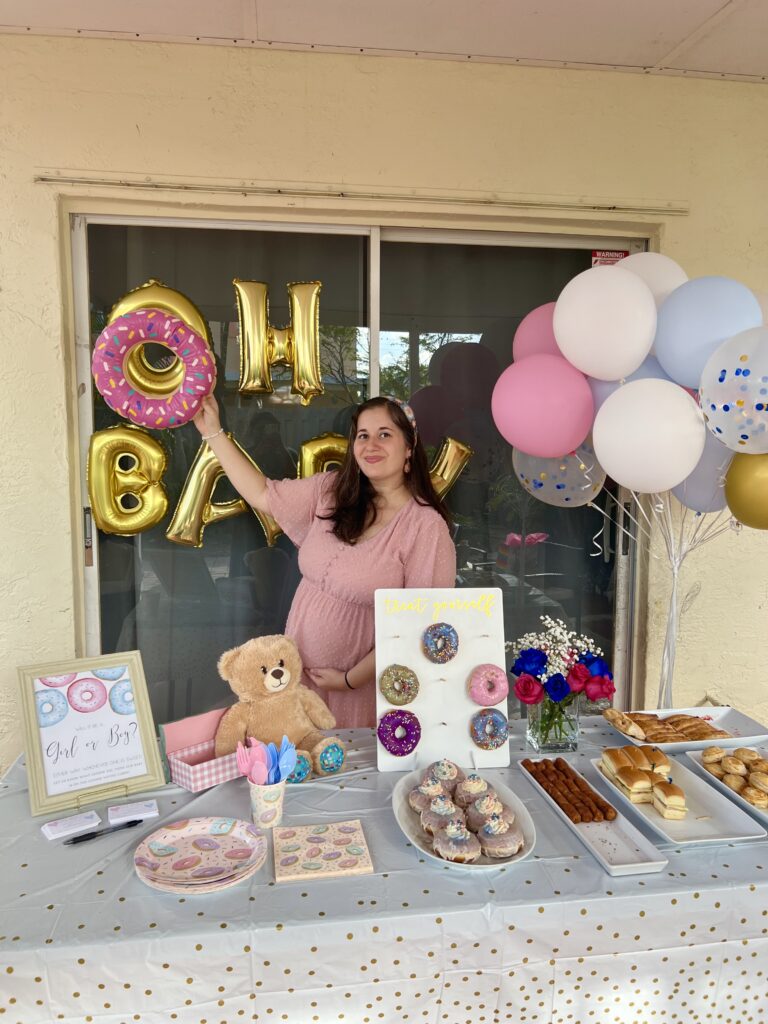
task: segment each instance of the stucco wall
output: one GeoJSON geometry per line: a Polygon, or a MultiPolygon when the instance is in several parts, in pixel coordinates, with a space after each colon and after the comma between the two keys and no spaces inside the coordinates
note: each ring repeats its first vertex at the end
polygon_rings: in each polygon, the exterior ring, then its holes
{"type": "MultiPolygon", "coordinates": [[[[75,655],[78,642],[78,538],[73,538],[77,469],[68,281],[65,275],[66,211],[69,207],[253,215],[265,210],[366,219],[365,213],[400,222],[558,230],[646,231],[693,276],[711,272],[731,275],[758,289],[768,289],[768,88],[722,82],[466,64],[106,41],[0,36],[0,324],[5,398],[0,407],[3,479],[0,507],[4,536],[0,608],[0,766],[21,750],[16,665],[75,655]],[[483,198],[545,198],[537,210],[421,203],[367,202],[261,199],[244,196],[144,192],[104,186],[36,185],[36,174],[225,183],[299,184],[323,189],[483,198]],[[594,197],[642,212],[597,213],[590,209],[594,197]],[[688,212],[665,214],[668,203],[688,212]]],[[[746,533],[720,540],[693,558],[687,576],[702,581],[702,593],[686,619],[678,660],[678,704],[693,703],[709,691],[768,717],[768,683],[761,672],[766,643],[768,538],[746,533]]],[[[652,560],[647,655],[648,700],[653,700],[664,624],[663,567],[652,560]]]]}

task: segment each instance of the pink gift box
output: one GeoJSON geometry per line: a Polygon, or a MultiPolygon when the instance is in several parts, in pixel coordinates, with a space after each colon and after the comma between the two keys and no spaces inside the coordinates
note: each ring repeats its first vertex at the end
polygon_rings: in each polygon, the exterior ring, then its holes
{"type": "Polygon", "coordinates": [[[219,757],[214,756],[216,728],[227,709],[218,709],[202,715],[195,716],[162,726],[165,738],[165,748],[172,782],[189,791],[198,792],[241,776],[235,753],[219,757]]]}

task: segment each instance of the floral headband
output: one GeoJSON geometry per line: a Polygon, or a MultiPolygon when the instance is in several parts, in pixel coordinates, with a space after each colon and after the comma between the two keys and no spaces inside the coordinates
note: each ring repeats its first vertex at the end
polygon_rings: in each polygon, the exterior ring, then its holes
{"type": "Polygon", "coordinates": [[[418,430],[414,413],[410,405],[402,400],[392,396],[384,396],[390,401],[399,406],[411,425],[415,437],[418,438],[418,430]]]}

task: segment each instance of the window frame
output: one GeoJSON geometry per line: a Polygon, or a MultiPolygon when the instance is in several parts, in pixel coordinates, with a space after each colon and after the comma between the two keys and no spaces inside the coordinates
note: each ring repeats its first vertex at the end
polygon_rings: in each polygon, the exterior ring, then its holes
{"type": "MultiPolygon", "coordinates": [[[[87,235],[89,225],[136,226],[314,234],[340,234],[368,237],[369,394],[373,397],[380,393],[380,298],[381,244],[387,242],[421,243],[557,249],[621,249],[637,252],[648,250],[652,230],[636,235],[558,232],[545,230],[522,231],[468,228],[387,226],[368,217],[368,223],[341,223],[336,219],[292,220],[287,209],[283,219],[233,219],[202,214],[195,216],[143,215],[69,212],[71,295],[75,347],[74,366],[76,381],[76,445],[79,458],[79,502],[72,521],[81,525],[79,548],[81,569],[78,616],[84,657],[101,654],[99,555],[96,529],[91,520],[86,471],[89,442],[93,429],[93,384],[91,373],[88,256],[87,235]]],[[[637,570],[647,554],[647,543],[641,538],[627,548],[616,530],[617,542],[614,617],[614,645],[611,654],[617,690],[614,702],[621,707],[633,704],[633,668],[637,665],[636,642],[639,630],[635,613],[642,581],[637,570]]],[[[620,491],[620,510],[627,495],[620,491]]]]}

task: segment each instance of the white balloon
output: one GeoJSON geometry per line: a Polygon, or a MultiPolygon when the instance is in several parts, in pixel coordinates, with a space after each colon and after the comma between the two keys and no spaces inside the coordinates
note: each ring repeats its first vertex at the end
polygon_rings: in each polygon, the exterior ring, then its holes
{"type": "Polygon", "coordinates": [[[641,252],[629,256],[620,261],[621,268],[634,273],[643,280],[652,292],[657,307],[663,302],[672,291],[687,281],[688,277],[682,268],[673,260],[669,257],[659,253],[649,252],[641,252]]]}
{"type": "Polygon", "coordinates": [[[753,293],[759,304],[763,315],[763,324],[768,324],[768,291],[757,291],[753,289],[753,293]]]}
{"type": "Polygon", "coordinates": [[[593,430],[594,451],[605,472],[622,486],[641,493],[662,493],[681,483],[695,468],[704,450],[706,431],[703,414],[694,399],[681,387],[670,381],[655,379],[642,379],[625,384],[606,399],[597,415],[593,430]]]}
{"type": "Polygon", "coordinates": [[[627,376],[638,368],[650,350],[656,330],[656,304],[651,290],[637,275],[618,266],[597,266],[580,273],[565,286],[556,303],[553,322],[555,336],[559,347],[566,359],[585,374],[600,380],[618,380],[627,376]]]}

